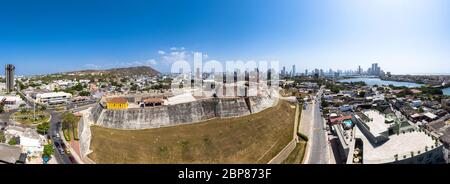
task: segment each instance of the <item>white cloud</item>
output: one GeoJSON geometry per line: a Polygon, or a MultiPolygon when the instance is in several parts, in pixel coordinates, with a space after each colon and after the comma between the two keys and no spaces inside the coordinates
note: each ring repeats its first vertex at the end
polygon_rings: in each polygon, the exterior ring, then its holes
{"type": "Polygon", "coordinates": [[[100,65],[96,64],[85,64],[84,67],[88,69],[99,69],[100,67],[100,65]]]}
{"type": "Polygon", "coordinates": [[[159,49],[158,54],[163,55],[165,54],[165,52],[161,50],[160,51],[159,49]]]}
{"type": "Polygon", "coordinates": [[[146,62],[147,65],[156,65],[157,64],[156,60],[152,59],[148,60],[146,62]]]}
{"type": "Polygon", "coordinates": [[[178,61],[184,60],[186,61],[190,58],[190,54],[185,51],[173,51],[166,55],[162,56],[162,61],[163,61],[170,64],[175,62],[178,61]]]}

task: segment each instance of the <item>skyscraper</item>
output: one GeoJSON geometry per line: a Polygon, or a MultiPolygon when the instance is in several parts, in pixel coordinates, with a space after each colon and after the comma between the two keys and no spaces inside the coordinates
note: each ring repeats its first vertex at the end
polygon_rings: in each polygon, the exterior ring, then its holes
{"type": "Polygon", "coordinates": [[[292,68],[292,76],[296,76],[295,67],[295,65],[293,65],[292,68]]]}
{"type": "Polygon", "coordinates": [[[378,76],[381,74],[381,69],[378,65],[378,63],[373,63],[371,67],[371,68],[368,69],[368,73],[371,75],[378,76]]]}
{"type": "Polygon", "coordinates": [[[14,90],[14,74],[15,66],[11,64],[7,64],[5,68],[6,85],[7,92],[9,93],[14,90]]]}

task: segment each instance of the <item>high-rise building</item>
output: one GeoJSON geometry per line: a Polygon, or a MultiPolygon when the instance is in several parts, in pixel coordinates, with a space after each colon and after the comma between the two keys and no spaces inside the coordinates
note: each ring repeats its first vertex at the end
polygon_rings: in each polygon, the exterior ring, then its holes
{"type": "Polygon", "coordinates": [[[292,76],[296,76],[295,67],[295,65],[293,65],[292,68],[292,76]]]}
{"type": "Polygon", "coordinates": [[[14,74],[15,66],[11,64],[7,64],[5,68],[6,85],[7,92],[9,93],[14,90],[14,74]]]}
{"type": "Polygon", "coordinates": [[[305,69],[305,76],[309,75],[308,74],[308,69],[305,69]]]}
{"type": "Polygon", "coordinates": [[[371,68],[368,69],[368,73],[371,75],[373,75],[377,76],[381,75],[381,69],[378,65],[378,63],[373,63],[371,67],[371,68]]]}

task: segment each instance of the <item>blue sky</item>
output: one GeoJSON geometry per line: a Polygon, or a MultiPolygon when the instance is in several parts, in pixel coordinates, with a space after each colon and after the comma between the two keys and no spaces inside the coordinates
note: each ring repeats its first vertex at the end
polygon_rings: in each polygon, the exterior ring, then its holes
{"type": "Polygon", "coordinates": [[[317,68],[330,69],[356,69],[359,64],[366,69],[372,62],[378,62],[384,70],[399,74],[408,73],[450,73],[450,1],[442,0],[291,0],[272,1],[252,0],[203,1],[199,0],[180,1],[167,0],[163,1],[143,1],[53,0],[28,1],[24,0],[0,0],[0,64],[14,63],[19,74],[37,74],[93,68],[105,68],[140,65],[145,64],[163,71],[168,71],[171,62],[176,59],[192,60],[192,52],[203,52],[209,58],[221,61],[234,60],[279,60],[281,65],[290,66],[295,63],[298,71],[317,68]]]}

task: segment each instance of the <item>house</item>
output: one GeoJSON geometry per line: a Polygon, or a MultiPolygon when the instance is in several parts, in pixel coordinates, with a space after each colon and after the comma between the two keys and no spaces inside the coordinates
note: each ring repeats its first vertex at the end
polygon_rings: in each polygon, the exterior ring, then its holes
{"type": "Polygon", "coordinates": [[[17,126],[8,126],[7,128],[6,126],[5,134],[7,138],[19,137],[19,145],[24,153],[28,153],[28,156],[38,156],[43,152],[44,148],[44,146],[43,146],[46,142],[45,138],[41,135],[38,134],[34,129],[30,128],[25,128],[17,126]]]}
{"type": "Polygon", "coordinates": [[[438,118],[437,115],[434,114],[430,112],[428,112],[424,114],[426,120],[427,118],[428,122],[435,120],[438,118]]]}
{"type": "Polygon", "coordinates": [[[418,108],[419,107],[423,104],[422,103],[420,100],[415,100],[411,102],[411,106],[414,107],[418,108]]]}
{"type": "Polygon", "coordinates": [[[346,111],[350,111],[352,108],[352,106],[348,105],[342,105],[341,107],[340,105],[340,109],[339,107],[340,111],[345,112],[346,111]]]}
{"type": "Polygon", "coordinates": [[[142,107],[146,107],[150,106],[154,107],[155,106],[160,106],[164,104],[164,100],[161,98],[146,98],[148,99],[144,99],[141,103],[140,106],[142,107]]]}
{"type": "Polygon", "coordinates": [[[111,110],[126,109],[128,108],[128,102],[125,98],[121,97],[113,97],[115,98],[111,98],[107,100],[107,109],[111,110]]]}

